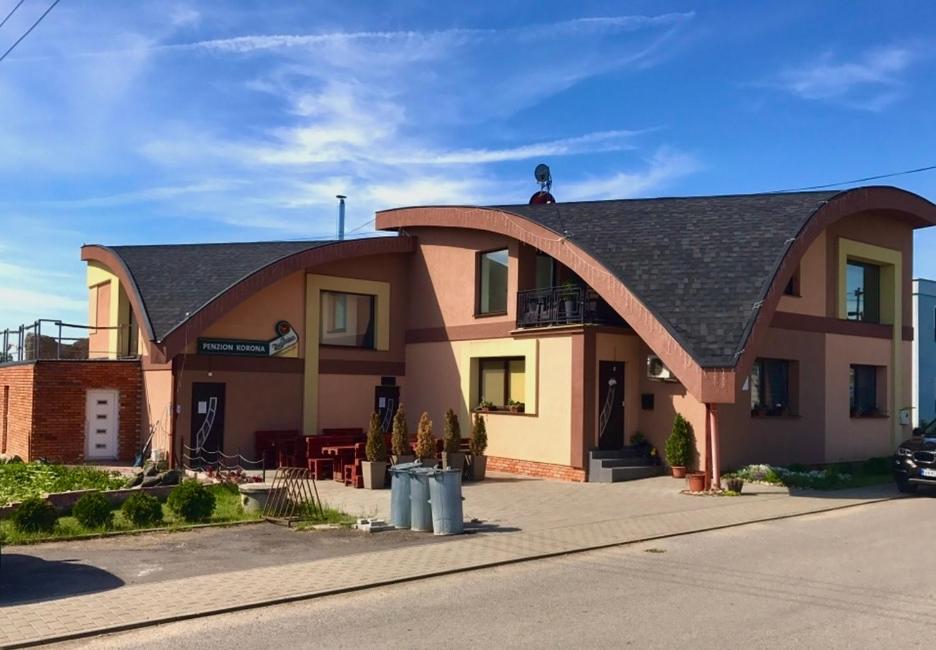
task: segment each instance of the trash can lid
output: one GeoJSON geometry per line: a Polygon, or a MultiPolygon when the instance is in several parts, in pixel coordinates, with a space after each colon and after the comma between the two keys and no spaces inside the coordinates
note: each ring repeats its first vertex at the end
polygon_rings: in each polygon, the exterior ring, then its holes
{"type": "Polygon", "coordinates": [[[417,461],[414,462],[404,463],[396,465],[392,465],[390,468],[391,470],[400,471],[409,471],[415,468],[421,467],[421,463],[417,461]]]}
{"type": "Polygon", "coordinates": [[[443,471],[435,468],[427,467],[416,467],[410,470],[410,472],[415,475],[426,476],[433,476],[438,474],[443,471]]]}

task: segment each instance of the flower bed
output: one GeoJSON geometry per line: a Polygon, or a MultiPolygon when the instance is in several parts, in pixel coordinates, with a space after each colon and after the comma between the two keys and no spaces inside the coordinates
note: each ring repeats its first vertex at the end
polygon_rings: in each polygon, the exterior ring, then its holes
{"type": "Polygon", "coordinates": [[[736,476],[747,481],[796,488],[807,488],[825,490],[841,489],[891,481],[887,459],[874,458],[867,461],[855,463],[843,463],[811,468],[796,465],[786,466],[775,466],[767,464],[749,465],[724,476],[736,476]]]}
{"type": "Polygon", "coordinates": [[[102,490],[116,489],[124,484],[126,478],[115,472],[110,472],[88,467],[77,467],[44,463],[0,462],[0,506],[45,494],[91,489],[102,490]]]}

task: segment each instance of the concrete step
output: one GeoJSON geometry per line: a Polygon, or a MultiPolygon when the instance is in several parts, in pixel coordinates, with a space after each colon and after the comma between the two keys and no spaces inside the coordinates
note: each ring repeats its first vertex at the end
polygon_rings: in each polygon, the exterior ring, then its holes
{"type": "Polygon", "coordinates": [[[589,458],[595,460],[614,459],[638,457],[642,456],[643,452],[632,447],[625,447],[619,450],[589,450],[589,458]]]}
{"type": "Polygon", "coordinates": [[[591,480],[598,482],[603,482],[612,483],[647,478],[660,475],[663,469],[661,466],[632,466],[630,467],[620,467],[604,468],[598,471],[596,476],[591,480]]]}
{"type": "Polygon", "coordinates": [[[642,456],[633,456],[635,457],[600,459],[596,462],[600,463],[600,468],[628,467],[647,466],[651,465],[650,461],[646,458],[642,456]]]}

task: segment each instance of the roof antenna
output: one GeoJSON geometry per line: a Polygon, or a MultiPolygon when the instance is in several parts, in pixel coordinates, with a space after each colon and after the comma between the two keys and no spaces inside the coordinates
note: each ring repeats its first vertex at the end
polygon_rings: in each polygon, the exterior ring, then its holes
{"type": "Polygon", "coordinates": [[[540,190],[533,194],[529,201],[529,205],[548,204],[556,203],[554,196],[550,193],[552,182],[550,168],[545,164],[542,163],[537,165],[534,171],[534,175],[535,179],[540,186],[540,190]]]}
{"type": "Polygon", "coordinates": [[[339,194],[335,197],[339,199],[338,212],[338,231],[337,238],[339,241],[343,241],[345,237],[345,200],[348,196],[339,194]]]}

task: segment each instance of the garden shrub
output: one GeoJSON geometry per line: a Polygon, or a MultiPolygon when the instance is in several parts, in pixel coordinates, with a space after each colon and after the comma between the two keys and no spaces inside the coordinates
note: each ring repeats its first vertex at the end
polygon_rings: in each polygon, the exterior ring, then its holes
{"type": "Polygon", "coordinates": [[[890,473],[891,459],[887,457],[874,457],[863,462],[861,469],[862,473],[869,475],[885,475],[890,473]]]}
{"type": "Polygon", "coordinates": [[[56,510],[48,501],[35,497],[24,500],[18,507],[12,515],[12,523],[17,531],[27,533],[50,533],[54,529],[58,516],[56,510]]]}
{"type": "Polygon", "coordinates": [[[127,519],[136,527],[151,527],[159,524],[162,520],[163,514],[162,507],[158,499],[141,491],[133,494],[124,502],[121,509],[124,516],[127,519]]]}
{"type": "Polygon", "coordinates": [[[415,451],[417,457],[421,459],[434,459],[436,451],[435,439],[432,434],[432,422],[429,417],[427,412],[423,412],[420,418],[417,429],[417,437],[415,451]]]}
{"type": "Polygon", "coordinates": [[[694,438],[691,425],[685,419],[681,414],[677,413],[674,419],[673,428],[671,434],[667,439],[665,445],[665,451],[666,459],[670,466],[682,466],[689,467],[692,463],[694,452],[694,438]]]}
{"type": "Polygon", "coordinates": [[[486,425],[483,416],[476,414],[474,418],[471,434],[469,442],[469,447],[472,455],[479,456],[484,454],[488,443],[487,440],[486,425]]]}
{"type": "Polygon", "coordinates": [[[459,452],[461,440],[460,425],[457,416],[452,409],[448,409],[444,415],[443,433],[444,449],[447,454],[453,454],[459,452]]]}
{"type": "Polygon", "coordinates": [[[403,455],[408,455],[412,452],[409,442],[409,437],[406,418],[404,407],[401,402],[394,416],[393,421],[391,440],[392,451],[394,455],[400,456],[403,455]]]}
{"type": "Polygon", "coordinates": [[[380,416],[377,412],[373,412],[370,419],[365,450],[366,457],[369,462],[386,462],[387,458],[387,452],[384,434],[382,430],[380,416]]]}
{"type": "Polygon", "coordinates": [[[195,479],[190,479],[184,481],[172,490],[167,500],[167,504],[172,512],[187,522],[200,522],[209,519],[215,508],[215,495],[195,479]]]}
{"type": "Polygon", "coordinates": [[[106,497],[100,492],[92,492],[79,498],[72,510],[72,514],[83,527],[90,529],[109,528],[113,521],[112,506],[106,497]]]}

